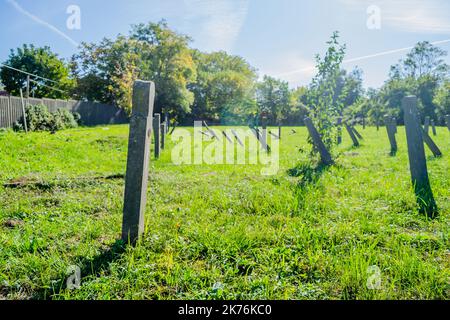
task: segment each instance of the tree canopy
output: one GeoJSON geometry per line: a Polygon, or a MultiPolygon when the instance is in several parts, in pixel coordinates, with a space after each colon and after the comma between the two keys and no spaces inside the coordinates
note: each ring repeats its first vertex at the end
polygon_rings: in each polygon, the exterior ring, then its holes
{"type": "Polygon", "coordinates": [[[14,95],[20,95],[20,89],[25,90],[27,83],[27,74],[13,69],[16,69],[43,77],[41,78],[31,77],[30,87],[30,91],[36,98],[48,97],[46,98],[64,99],[69,98],[75,83],[73,79],[70,75],[70,71],[66,63],[62,60],[58,58],[57,54],[53,53],[49,46],[41,47],[37,47],[25,44],[21,47],[10,51],[10,55],[4,64],[12,68],[2,67],[0,70],[0,77],[6,91],[14,95]],[[43,80],[42,78],[50,79],[52,81],[43,80]]]}

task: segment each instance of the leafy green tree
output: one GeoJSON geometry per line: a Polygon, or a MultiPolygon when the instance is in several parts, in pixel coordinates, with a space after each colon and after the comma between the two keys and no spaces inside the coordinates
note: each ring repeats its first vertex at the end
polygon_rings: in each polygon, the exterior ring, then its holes
{"type": "Polygon", "coordinates": [[[381,100],[386,106],[386,113],[397,117],[401,123],[403,119],[403,111],[401,108],[401,100],[407,95],[417,95],[419,103],[419,109],[422,121],[427,115],[436,120],[437,106],[434,98],[438,89],[442,83],[448,79],[450,69],[443,59],[447,54],[445,51],[425,41],[417,43],[415,47],[407,54],[406,59],[398,61],[399,63],[391,67],[390,77],[383,86],[380,91],[380,96],[381,100]]]}
{"type": "MultiPolygon", "coordinates": [[[[20,48],[11,51],[9,56],[5,63],[6,65],[53,81],[45,81],[39,78],[31,77],[30,88],[30,92],[33,92],[35,97],[40,98],[44,98],[66,99],[70,97],[70,93],[74,86],[74,80],[69,76],[70,70],[64,61],[58,58],[56,54],[51,51],[49,47],[37,47],[25,44],[20,48]]],[[[23,73],[4,67],[0,68],[0,77],[6,91],[15,96],[20,95],[20,89],[25,90],[27,83],[27,75],[23,73]]]]}
{"type": "MultiPolygon", "coordinates": [[[[316,57],[316,69],[319,71],[313,79],[308,91],[307,102],[310,112],[310,116],[313,121],[327,148],[331,150],[335,142],[336,130],[335,122],[336,116],[342,114],[344,107],[344,102],[341,95],[337,95],[337,80],[341,71],[341,67],[345,54],[346,46],[339,43],[339,34],[337,31],[332,34],[331,40],[327,42],[328,48],[323,59],[318,54],[316,57]]],[[[316,153],[315,147],[312,153],[316,153]]]]}
{"type": "Polygon", "coordinates": [[[280,124],[282,120],[286,119],[291,105],[290,90],[287,82],[268,76],[264,76],[263,81],[257,84],[256,95],[257,102],[259,110],[259,113],[265,112],[268,116],[269,123],[274,124],[280,124]]]}
{"type": "Polygon", "coordinates": [[[193,50],[194,61],[197,66],[197,77],[196,81],[188,85],[189,90],[193,92],[195,97],[192,109],[192,115],[197,119],[204,119],[216,122],[222,121],[224,123],[243,123],[249,115],[256,111],[256,106],[253,99],[254,91],[254,84],[256,80],[256,71],[242,57],[230,55],[223,51],[210,53],[203,53],[197,50],[193,50]]]}
{"type": "Polygon", "coordinates": [[[72,73],[74,74],[77,80],[77,86],[75,93],[77,98],[91,101],[95,101],[117,105],[130,113],[132,105],[132,88],[134,80],[136,80],[138,76],[139,57],[136,52],[139,44],[123,36],[119,36],[116,40],[104,39],[98,44],[90,43],[82,43],[80,52],[73,56],[71,62],[72,73]]]}
{"type": "Polygon", "coordinates": [[[196,67],[192,57],[191,51],[188,46],[191,39],[184,35],[179,34],[169,28],[165,20],[158,23],[138,24],[132,27],[130,38],[138,43],[137,52],[140,60],[139,69],[139,77],[143,79],[155,81],[156,90],[155,112],[169,112],[177,116],[189,113],[194,100],[194,94],[188,89],[188,85],[196,81],[196,67]]]}
{"type": "Polygon", "coordinates": [[[439,124],[444,125],[445,123],[445,115],[449,115],[450,113],[450,80],[447,80],[437,91],[433,101],[436,106],[436,118],[439,124]]]}
{"type": "Polygon", "coordinates": [[[443,58],[447,55],[447,52],[433,45],[427,41],[418,42],[411,51],[407,54],[406,59],[402,60],[397,64],[391,67],[390,79],[400,79],[411,78],[418,79],[423,76],[429,76],[440,79],[448,77],[449,67],[445,62],[443,58]]]}

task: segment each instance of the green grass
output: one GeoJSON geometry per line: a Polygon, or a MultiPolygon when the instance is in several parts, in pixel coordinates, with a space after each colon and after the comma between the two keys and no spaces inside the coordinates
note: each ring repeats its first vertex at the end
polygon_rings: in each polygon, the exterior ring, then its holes
{"type": "Polygon", "coordinates": [[[298,134],[291,134],[291,128],[284,128],[281,144],[280,171],[276,176],[261,176],[261,166],[215,165],[174,165],[171,161],[171,140],[159,160],[151,159],[145,235],[135,248],[124,246],[117,240],[120,236],[128,126],[110,126],[62,131],[52,135],[48,133],[19,134],[8,132],[0,134],[0,298],[13,299],[363,299],[449,299],[450,134],[446,128],[439,128],[435,140],[445,156],[434,159],[427,149],[430,178],[440,215],[432,220],[419,213],[410,179],[404,129],[400,126],[398,136],[399,151],[395,157],[389,156],[389,144],[385,129],[358,128],[365,138],[360,148],[352,148],[349,137],[344,134],[344,143],[338,148],[336,165],[327,169],[318,169],[308,157],[309,149],[305,128],[296,128],[298,134]],[[81,288],[73,290],[66,289],[67,267],[77,264],[82,270],[81,288]],[[381,269],[381,289],[367,289],[368,267],[374,265],[381,269]],[[3,185],[15,181],[16,187],[3,185]]]}

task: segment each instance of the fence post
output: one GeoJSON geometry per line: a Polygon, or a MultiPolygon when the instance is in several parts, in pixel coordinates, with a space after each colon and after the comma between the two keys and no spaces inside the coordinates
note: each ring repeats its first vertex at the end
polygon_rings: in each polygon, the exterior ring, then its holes
{"type": "Polygon", "coordinates": [[[152,124],[151,117],[153,110],[155,91],[155,87],[153,82],[139,81],[134,82],[133,91],[133,104],[132,113],[130,121],[130,126],[127,161],[127,166],[125,180],[124,205],[123,211],[122,240],[134,245],[144,231],[144,218],[147,194],[149,162],[150,137],[152,124]]]}
{"type": "Polygon", "coordinates": [[[153,121],[154,144],[154,150],[155,158],[158,159],[160,155],[161,145],[161,141],[160,132],[161,134],[160,125],[160,114],[154,114],[153,121]]]}
{"type": "MultiPolygon", "coordinates": [[[[27,133],[28,132],[26,116],[25,104],[24,101],[22,89],[20,89],[20,93],[22,109],[23,119],[25,132],[27,133]]],[[[28,75],[28,79],[29,81],[29,77],[28,75]]]]}
{"type": "Polygon", "coordinates": [[[331,155],[327,149],[314,125],[312,121],[309,117],[304,118],[304,122],[313,141],[315,147],[316,147],[320,154],[321,159],[321,163],[325,165],[332,165],[333,161],[331,155]]]}
{"type": "Polygon", "coordinates": [[[391,147],[391,151],[390,153],[391,155],[395,155],[397,151],[397,144],[395,134],[394,123],[390,117],[389,116],[385,116],[385,123],[389,139],[391,147]]]}
{"type": "Polygon", "coordinates": [[[430,185],[423,141],[422,128],[418,120],[417,113],[417,98],[414,96],[403,97],[402,104],[404,111],[404,118],[407,140],[409,162],[412,182],[421,212],[425,212],[429,216],[433,217],[437,212],[437,208],[430,185]]]}
{"type": "Polygon", "coordinates": [[[445,118],[446,120],[446,124],[449,131],[450,131],[450,115],[446,115],[445,118]]]}

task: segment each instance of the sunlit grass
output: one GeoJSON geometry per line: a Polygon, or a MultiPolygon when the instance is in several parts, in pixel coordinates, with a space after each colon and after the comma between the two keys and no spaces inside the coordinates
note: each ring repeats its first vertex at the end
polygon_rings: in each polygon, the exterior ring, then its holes
{"type": "Polygon", "coordinates": [[[45,298],[64,299],[388,299],[447,299],[449,287],[450,134],[446,128],[439,128],[435,140],[445,156],[436,159],[427,151],[430,178],[440,215],[432,221],[419,213],[410,179],[404,130],[401,126],[397,136],[399,149],[395,158],[389,155],[390,147],[385,129],[358,128],[364,137],[360,148],[353,148],[350,139],[344,133],[344,142],[335,152],[336,166],[319,169],[309,158],[306,128],[283,129],[280,158],[280,171],[275,176],[261,176],[261,165],[174,165],[171,161],[172,142],[168,136],[167,147],[158,160],[151,159],[145,235],[136,248],[123,247],[117,240],[120,236],[128,126],[71,129],[54,134],[44,133],[18,134],[10,132],[0,134],[0,297],[11,299],[45,298]],[[81,288],[72,291],[65,288],[66,272],[69,265],[79,265],[82,270],[81,288]],[[377,265],[381,271],[381,288],[377,290],[367,289],[368,266],[377,265]],[[16,182],[14,189],[2,184],[16,182]]]}

